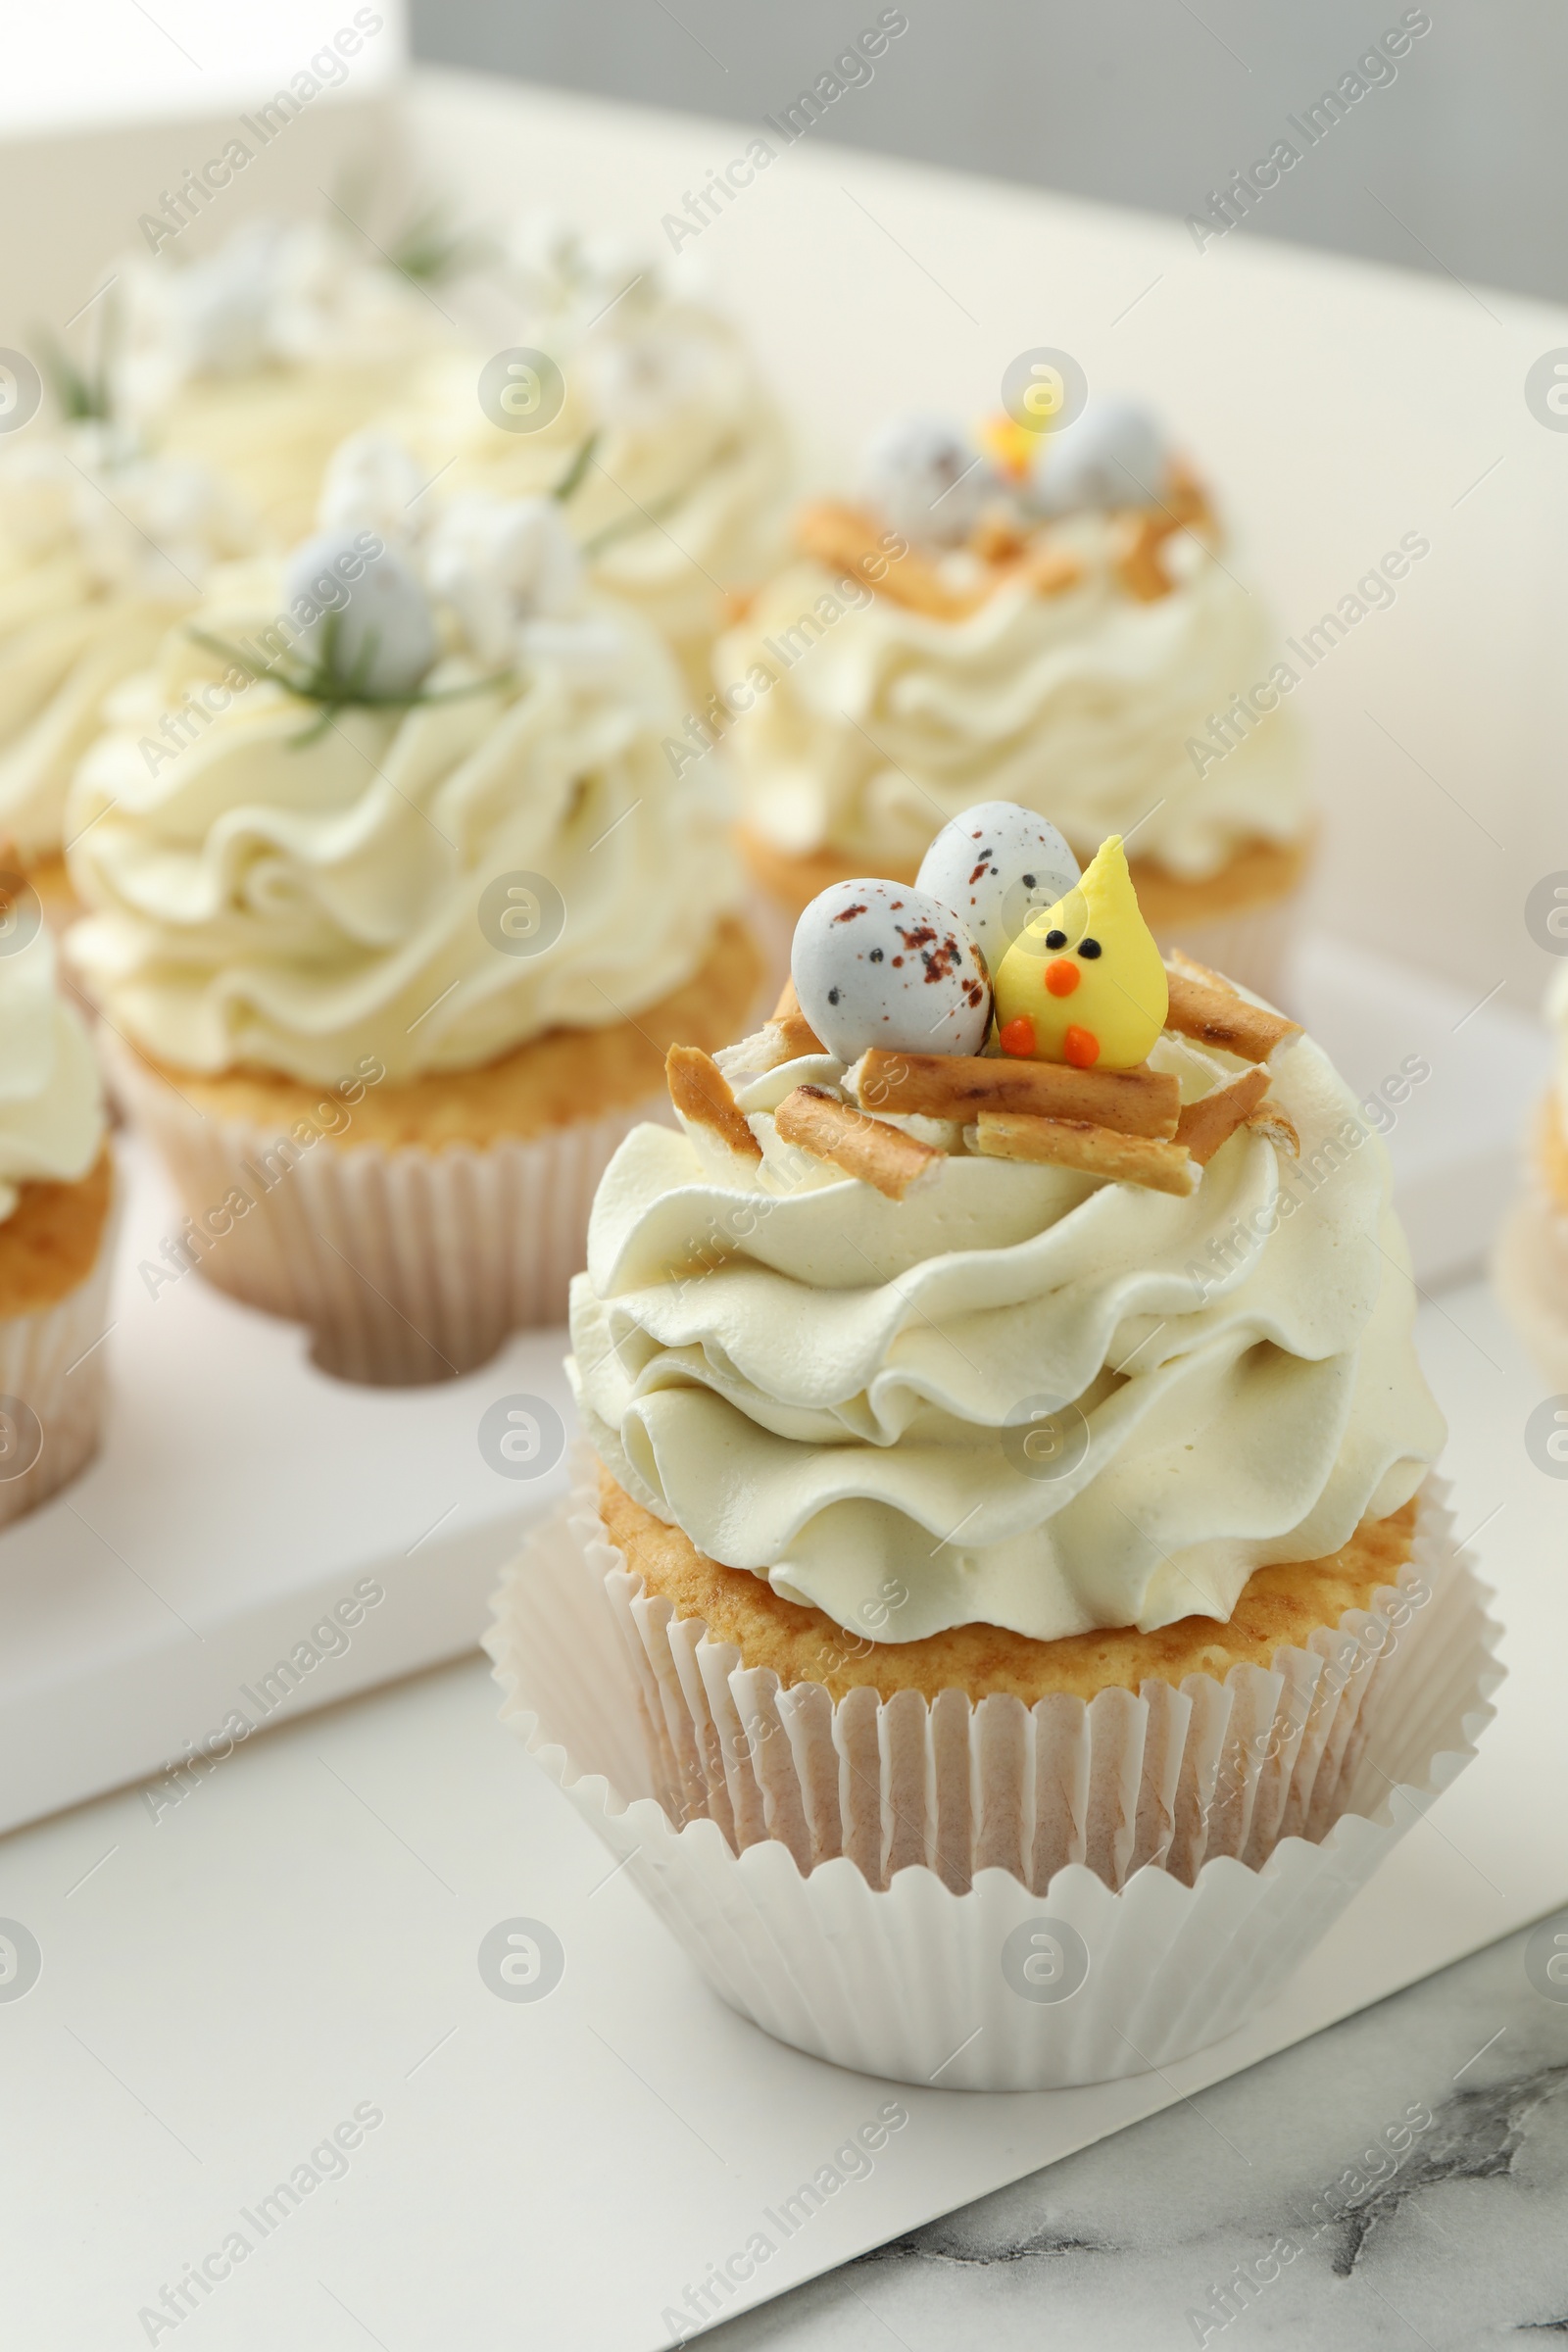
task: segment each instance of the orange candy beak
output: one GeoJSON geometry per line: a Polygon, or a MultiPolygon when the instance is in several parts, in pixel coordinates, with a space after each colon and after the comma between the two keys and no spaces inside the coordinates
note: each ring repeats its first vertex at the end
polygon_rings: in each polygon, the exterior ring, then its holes
{"type": "Polygon", "coordinates": [[[1044,971],[1044,985],[1053,996],[1062,998],[1071,994],[1080,983],[1081,971],[1077,963],[1064,957],[1049,962],[1044,971]]]}

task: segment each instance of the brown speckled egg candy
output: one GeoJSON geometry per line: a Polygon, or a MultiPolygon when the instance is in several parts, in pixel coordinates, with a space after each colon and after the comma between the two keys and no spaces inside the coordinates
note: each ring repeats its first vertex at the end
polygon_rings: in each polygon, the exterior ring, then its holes
{"type": "Polygon", "coordinates": [[[981,1051],[990,1023],[991,988],[984,956],[966,926],[945,906],[916,888],[877,879],[856,879],[832,885],[806,907],[793,936],[792,974],[803,1013],[828,1050],[848,1064],[870,1047],[913,1053],[970,1054],[981,1051]]]}
{"type": "Polygon", "coordinates": [[[1006,952],[1035,913],[1057,904],[1080,880],[1078,861],[1059,831],[1031,808],[1010,802],[995,801],[976,805],[950,821],[931,843],[919,869],[915,886],[957,914],[979,946],[993,975],[1006,952]]]}

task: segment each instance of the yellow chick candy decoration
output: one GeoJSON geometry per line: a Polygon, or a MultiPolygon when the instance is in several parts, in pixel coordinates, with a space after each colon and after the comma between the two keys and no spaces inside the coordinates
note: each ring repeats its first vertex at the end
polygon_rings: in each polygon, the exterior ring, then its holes
{"type": "Polygon", "coordinates": [[[1141,913],[1120,835],[1105,840],[1076,888],[1032,920],[1004,956],[994,984],[1000,1046],[1004,1054],[1065,1063],[1078,1068],[1129,1069],[1142,1064],[1163,1028],[1168,1014],[1168,985],[1159,951],[1141,913]]]}

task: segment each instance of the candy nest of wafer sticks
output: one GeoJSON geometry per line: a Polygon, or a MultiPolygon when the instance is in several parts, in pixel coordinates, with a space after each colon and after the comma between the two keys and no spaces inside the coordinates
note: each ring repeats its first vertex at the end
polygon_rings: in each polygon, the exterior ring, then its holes
{"type": "MultiPolygon", "coordinates": [[[[966,1145],[976,1155],[1057,1166],[1184,1198],[1197,1189],[1204,1166],[1243,1124],[1262,1133],[1280,1150],[1298,1154],[1297,1130],[1268,1095],[1268,1061],[1301,1033],[1299,1025],[1246,1000],[1220,975],[1180,956],[1169,964],[1167,1031],[1253,1064],[1228,1084],[1184,1106],[1176,1077],[1149,1068],[1103,1070],[985,1055],[916,1054],[869,1049],[844,1076],[851,1102],[822,1085],[802,1084],[773,1112],[779,1139],[900,1200],[946,1155],[894,1122],[911,1115],[963,1125],[966,1145]]],[[[743,1158],[760,1163],[762,1152],[719,1064],[697,1048],[671,1047],[665,1063],[675,1109],[743,1158]]],[[[760,1067],[821,1051],[789,983],[758,1042],[760,1067]]]]}

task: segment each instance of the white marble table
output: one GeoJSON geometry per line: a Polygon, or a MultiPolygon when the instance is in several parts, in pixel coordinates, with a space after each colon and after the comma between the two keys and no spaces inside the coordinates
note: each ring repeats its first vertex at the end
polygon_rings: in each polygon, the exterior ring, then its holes
{"type": "Polygon", "coordinates": [[[879,2345],[913,2352],[1036,2352],[1055,2344],[1113,2352],[1267,2342],[1338,2352],[1386,2352],[1424,2345],[1437,2352],[1568,2336],[1568,2001],[1544,1998],[1525,1973],[1526,1935],[1496,1944],[1237,2077],[835,2271],[710,2335],[716,2352],[858,2352],[879,2345]],[[1384,2136],[1410,2140],[1396,2156],[1384,2136]]]}

